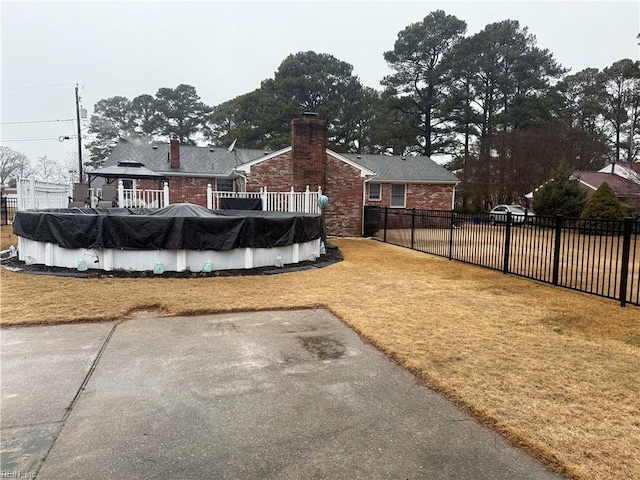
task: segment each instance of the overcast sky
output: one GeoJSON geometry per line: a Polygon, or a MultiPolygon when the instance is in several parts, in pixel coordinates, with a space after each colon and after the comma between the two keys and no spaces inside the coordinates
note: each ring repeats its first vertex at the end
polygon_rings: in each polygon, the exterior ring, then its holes
{"type": "Polygon", "coordinates": [[[380,80],[390,73],[382,54],[392,49],[398,33],[411,23],[420,21],[432,11],[440,9],[465,21],[470,35],[482,30],[487,24],[508,19],[517,20],[535,36],[539,47],[549,49],[558,62],[575,73],[587,67],[602,69],[623,58],[639,59],[636,36],[640,31],[640,1],[567,2],[535,1],[446,1],[393,1],[288,1],[116,2],[34,2],[2,0],[1,6],[1,134],[2,144],[26,154],[33,161],[45,154],[58,160],[77,155],[75,141],[58,142],[58,137],[75,135],[75,102],[74,86],[79,85],[82,106],[88,110],[87,120],[82,127],[85,134],[95,101],[120,94],[132,98],[141,94],[155,94],[159,87],[175,87],[182,83],[194,86],[204,103],[213,106],[258,88],[262,80],[272,77],[280,64],[289,54],[310,50],[332,55],[351,64],[363,84],[380,90],[380,80]]]}

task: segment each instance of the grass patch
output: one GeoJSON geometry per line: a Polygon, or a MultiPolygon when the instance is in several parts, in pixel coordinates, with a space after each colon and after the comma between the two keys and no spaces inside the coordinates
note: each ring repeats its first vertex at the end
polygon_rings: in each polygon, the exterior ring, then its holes
{"type": "Polygon", "coordinates": [[[0,228],[0,250],[4,250],[8,249],[13,244],[17,249],[18,243],[18,237],[13,234],[13,230],[12,225],[2,225],[0,228]]]}
{"type": "Polygon", "coordinates": [[[346,260],[326,268],[268,276],[185,279],[83,279],[24,275],[3,271],[0,275],[3,325],[55,323],[120,319],[140,310],[158,310],[169,316],[228,312],[325,307],[383,351],[478,418],[561,473],[580,479],[640,478],[640,384],[637,379],[640,368],[640,349],[633,339],[640,338],[640,309],[636,307],[620,308],[616,302],[519,278],[370,240],[335,239],[346,260]]]}

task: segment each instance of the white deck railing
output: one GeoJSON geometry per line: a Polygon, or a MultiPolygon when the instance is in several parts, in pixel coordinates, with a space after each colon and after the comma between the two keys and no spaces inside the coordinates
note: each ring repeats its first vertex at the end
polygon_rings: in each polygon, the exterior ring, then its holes
{"type": "Polygon", "coordinates": [[[42,181],[37,180],[33,178],[19,179],[17,183],[18,210],[34,209],[67,208],[69,203],[69,199],[72,195],[72,186],[68,184],[60,184],[42,181]]]}
{"type": "Polygon", "coordinates": [[[167,182],[164,182],[164,189],[158,190],[125,189],[122,181],[120,181],[118,187],[118,206],[121,208],[163,208],[169,205],[169,188],[167,182]]]}
{"type": "Polygon", "coordinates": [[[304,192],[294,192],[293,186],[289,192],[268,192],[266,187],[261,188],[259,192],[237,192],[215,191],[208,184],[207,193],[207,208],[215,210],[220,209],[221,199],[226,198],[253,198],[262,200],[262,211],[298,212],[311,213],[320,213],[320,209],[318,205],[318,198],[322,193],[320,186],[316,192],[310,190],[308,185],[304,192]]]}

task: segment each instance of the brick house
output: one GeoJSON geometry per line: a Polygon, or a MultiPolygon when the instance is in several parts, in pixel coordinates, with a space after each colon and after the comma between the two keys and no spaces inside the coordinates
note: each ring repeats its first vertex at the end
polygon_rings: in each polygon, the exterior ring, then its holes
{"type": "MultiPolygon", "coordinates": [[[[326,148],[326,123],[318,119],[315,114],[307,114],[292,121],[292,145],[279,151],[269,152],[252,149],[213,147],[200,147],[180,145],[177,139],[172,138],[169,145],[164,144],[142,145],[125,142],[121,143],[114,149],[104,166],[113,166],[121,162],[138,162],[168,179],[171,203],[187,202],[207,206],[207,185],[218,191],[259,191],[262,186],[271,191],[304,191],[307,185],[313,190],[320,186],[329,200],[329,205],[325,211],[325,218],[328,234],[339,236],[362,235],[364,207],[370,205],[383,207],[451,210],[454,204],[455,188],[459,182],[456,177],[427,157],[417,156],[406,157],[382,155],[339,154],[326,148]]],[[[138,180],[137,188],[158,188],[150,180],[138,180]]]]}

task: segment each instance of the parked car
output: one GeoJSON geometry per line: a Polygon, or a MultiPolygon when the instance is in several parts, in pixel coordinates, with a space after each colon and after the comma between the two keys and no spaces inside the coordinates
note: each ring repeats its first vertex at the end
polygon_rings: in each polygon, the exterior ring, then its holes
{"type": "Polygon", "coordinates": [[[491,224],[500,223],[506,223],[507,219],[507,213],[511,212],[511,223],[516,224],[533,223],[533,214],[529,213],[526,208],[518,204],[501,204],[494,207],[490,212],[490,220],[491,224]]]}

